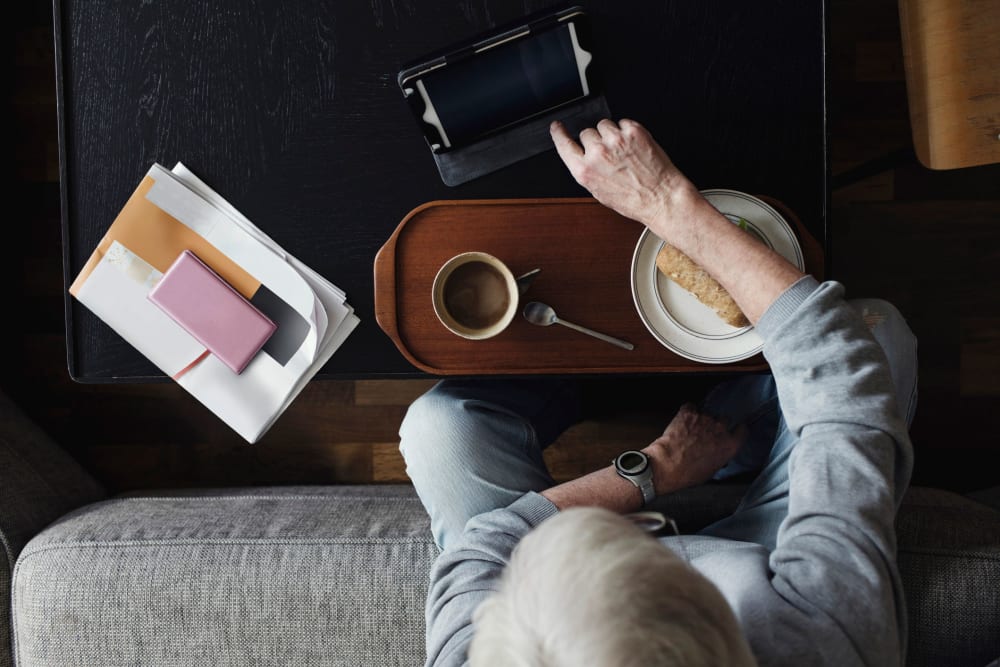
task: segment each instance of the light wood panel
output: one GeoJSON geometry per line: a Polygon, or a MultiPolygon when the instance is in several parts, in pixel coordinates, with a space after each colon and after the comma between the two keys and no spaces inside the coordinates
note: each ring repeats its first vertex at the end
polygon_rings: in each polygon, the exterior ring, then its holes
{"type": "Polygon", "coordinates": [[[1000,162],[1000,3],[995,0],[899,0],[899,9],[912,135],[918,157],[923,164],[934,169],[952,169],[1000,162]]]}

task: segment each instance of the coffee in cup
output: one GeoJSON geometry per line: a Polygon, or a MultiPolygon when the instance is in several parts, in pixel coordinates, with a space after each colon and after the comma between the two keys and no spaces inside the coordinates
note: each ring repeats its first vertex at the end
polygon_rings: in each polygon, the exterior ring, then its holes
{"type": "Polygon", "coordinates": [[[495,336],[508,326],[516,314],[519,294],[516,280],[509,268],[494,256],[481,252],[466,252],[452,258],[440,268],[433,282],[432,293],[434,311],[443,325],[454,333],[464,338],[478,340],[495,336]]]}

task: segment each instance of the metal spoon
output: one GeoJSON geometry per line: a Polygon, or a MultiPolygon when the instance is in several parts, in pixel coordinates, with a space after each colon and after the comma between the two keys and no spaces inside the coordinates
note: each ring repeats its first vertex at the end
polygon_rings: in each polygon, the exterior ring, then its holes
{"type": "Polygon", "coordinates": [[[528,302],[523,311],[524,317],[533,324],[541,326],[548,326],[554,323],[560,324],[610,343],[627,350],[631,350],[635,347],[630,343],[592,330],[559,318],[553,308],[544,303],[536,302],[528,302]]]}
{"type": "Polygon", "coordinates": [[[519,276],[515,280],[518,287],[519,294],[522,295],[527,291],[533,281],[541,271],[539,267],[519,276]]]}

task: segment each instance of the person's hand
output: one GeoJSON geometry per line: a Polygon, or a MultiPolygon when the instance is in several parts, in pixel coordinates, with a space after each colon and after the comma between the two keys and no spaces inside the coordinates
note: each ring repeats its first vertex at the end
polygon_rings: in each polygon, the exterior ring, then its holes
{"type": "Polygon", "coordinates": [[[557,121],[550,126],[550,132],[558,154],[576,181],[590,192],[599,202],[625,216],[649,226],[656,221],[664,221],[681,214],[692,196],[698,196],[698,192],[690,182],[675,166],[667,155],[645,128],[635,121],[623,119],[618,123],[604,118],[593,128],[582,130],[579,144],[568,134],[563,124],[557,121]]]}
{"type": "Polygon", "coordinates": [[[699,484],[707,480],[736,454],[746,435],[746,429],[743,425],[732,431],[722,421],[703,413],[698,412],[692,404],[684,404],[679,410],[662,435],[643,450],[653,461],[654,481],[657,494],[663,494],[699,484]]]}
{"type": "Polygon", "coordinates": [[[557,151],[573,177],[601,203],[626,217],[644,224],[653,234],[675,247],[711,274],[733,298],[751,323],[755,324],[767,308],[791,285],[804,274],[779,254],[730,223],[695,187],[674,164],[645,128],[635,121],[624,119],[617,123],[603,118],[596,127],[582,130],[578,144],[558,121],[549,127],[557,151]]]}

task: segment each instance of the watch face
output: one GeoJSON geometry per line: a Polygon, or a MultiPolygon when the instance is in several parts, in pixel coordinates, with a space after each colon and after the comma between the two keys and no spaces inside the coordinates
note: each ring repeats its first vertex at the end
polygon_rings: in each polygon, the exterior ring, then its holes
{"type": "Polygon", "coordinates": [[[637,451],[627,451],[620,455],[617,461],[617,465],[622,472],[631,475],[635,475],[643,472],[647,466],[647,459],[645,455],[637,451]]]}

